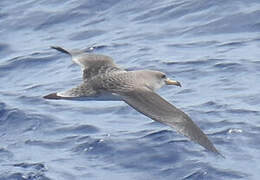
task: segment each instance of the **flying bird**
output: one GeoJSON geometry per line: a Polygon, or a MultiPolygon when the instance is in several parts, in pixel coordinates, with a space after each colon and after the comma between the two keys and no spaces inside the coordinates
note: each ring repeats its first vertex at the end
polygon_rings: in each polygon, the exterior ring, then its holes
{"type": "Polygon", "coordinates": [[[59,100],[59,99],[72,100],[98,100],[123,101],[139,112],[154,120],[167,125],[171,127],[191,140],[199,144],[208,150],[215,153],[220,154],[213,144],[203,132],[191,119],[188,115],[158,95],[155,91],[166,85],[172,85],[181,86],[180,82],[169,79],[164,72],[149,70],[143,70],[129,71],[122,69],[116,65],[112,58],[108,56],[97,54],[88,53],[81,51],[76,51],[66,50],[60,47],[52,46],[52,48],[64,53],[71,55],[72,61],[81,67],[83,74],[83,82],[75,88],[61,92],[57,92],[49,94],[43,97],[46,99],[59,100]]]}

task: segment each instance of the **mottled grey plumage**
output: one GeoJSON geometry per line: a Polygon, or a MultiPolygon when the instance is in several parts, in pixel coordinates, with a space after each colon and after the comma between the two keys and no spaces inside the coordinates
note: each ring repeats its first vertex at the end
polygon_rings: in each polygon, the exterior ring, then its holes
{"type": "Polygon", "coordinates": [[[168,125],[174,128],[175,130],[201,145],[207,149],[220,155],[218,151],[207,137],[193,121],[183,112],[165,100],[157,94],[154,91],[160,88],[164,85],[176,85],[180,86],[179,82],[170,80],[169,78],[166,78],[164,73],[157,71],[148,70],[128,71],[119,68],[114,62],[112,58],[103,55],[91,54],[78,51],[68,51],[60,47],[51,47],[57,50],[71,55],[73,61],[81,66],[83,73],[83,83],[80,85],[70,90],[63,92],[53,93],[43,97],[49,99],[91,100],[122,100],[124,101],[138,111],[154,120],[168,125]]]}

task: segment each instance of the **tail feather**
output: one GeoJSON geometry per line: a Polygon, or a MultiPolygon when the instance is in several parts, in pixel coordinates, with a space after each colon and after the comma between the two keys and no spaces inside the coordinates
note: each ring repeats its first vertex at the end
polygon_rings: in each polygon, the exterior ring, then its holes
{"type": "Polygon", "coordinates": [[[51,46],[51,48],[61,52],[64,53],[71,55],[71,53],[63,48],[58,46],[51,46]]]}

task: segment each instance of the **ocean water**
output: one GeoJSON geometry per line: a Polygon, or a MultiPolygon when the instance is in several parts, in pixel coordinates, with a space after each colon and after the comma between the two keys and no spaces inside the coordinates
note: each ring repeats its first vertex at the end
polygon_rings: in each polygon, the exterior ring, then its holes
{"type": "Polygon", "coordinates": [[[71,1],[49,0],[0,0],[0,180],[106,180],[114,179],[125,180],[176,179],[189,180],[214,179],[218,180],[249,179],[257,180],[260,176],[260,20],[260,0],[161,0],[134,1],[128,0],[77,0],[71,1]],[[46,94],[71,88],[82,82],[80,68],[72,63],[69,57],[48,47],[55,45],[70,49],[82,49],[90,47],[91,52],[109,55],[122,67],[128,69],[151,69],[163,71],[170,77],[180,81],[184,87],[163,87],[158,93],[172,103],[184,111],[201,127],[225,158],[214,155],[186,138],[178,134],[169,127],[153,121],[137,112],[122,102],[101,102],[49,101],[42,98],[46,94]]]}

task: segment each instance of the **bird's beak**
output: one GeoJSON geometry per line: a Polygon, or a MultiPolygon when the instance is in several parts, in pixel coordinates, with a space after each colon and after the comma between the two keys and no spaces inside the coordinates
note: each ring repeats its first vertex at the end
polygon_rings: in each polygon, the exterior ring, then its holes
{"type": "Polygon", "coordinates": [[[172,80],[168,78],[165,80],[165,84],[168,85],[173,85],[180,86],[181,88],[181,86],[180,82],[172,80]]]}

